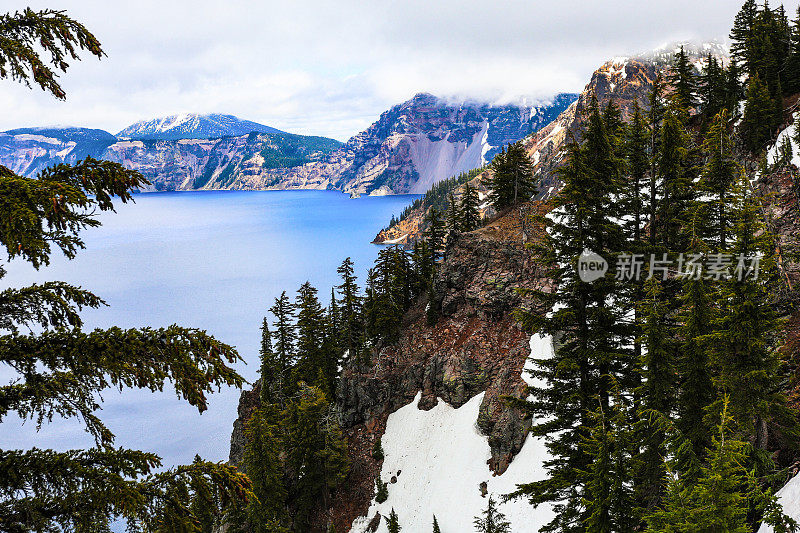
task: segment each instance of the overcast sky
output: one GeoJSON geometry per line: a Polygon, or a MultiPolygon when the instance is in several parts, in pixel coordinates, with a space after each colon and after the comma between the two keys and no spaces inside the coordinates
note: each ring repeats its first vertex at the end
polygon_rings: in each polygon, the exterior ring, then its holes
{"type": "MultiPolygon", "coordinates": [[[[0,82],[0,130],[33,125],[76,125],[106,129],[114,133],[136,120],[183,112],[225,112],[296,133],[322,135],[344,140],[371,124],[381,112],[421,91],[496,101],[521,96],[542,100],[560,91],[581,91],[592,71],[610,57],[648,50],[673,40],[725,38],[742,0],[591,1],[587,0],[550,0],[545,2],[451,1],[300,1],[260,2],[240,0],[142,0],[123,2],[104,0],[58,0],[25,2],[4,0],[0,9],[11,11],[26,7],[63,9],[82,22],[100,39],[108,56],[101,61],[87,57],[61,77],[68,96],[66,102],[57,102],[37,89],[32,91],[9,81],[0,82]]],[[[786,5],[791,14],[797,9],[795,3],[786,5]]]]}

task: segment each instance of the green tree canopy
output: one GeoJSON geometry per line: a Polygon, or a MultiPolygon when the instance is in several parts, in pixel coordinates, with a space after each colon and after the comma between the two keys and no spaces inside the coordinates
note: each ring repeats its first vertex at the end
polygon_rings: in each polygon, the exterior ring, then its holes
{"type": "MultiPolygon", "coordinates": [[[[159,391],[171,383],[177,395],[202,412],[207,408],[207,395],[223,386],[241,386],[244,380],[229,365],[240,359],[236,351],[200,330],[174,325],[164,328],[82,330],[81,309],[99,307],[105,303],[92,293],[59,281],[3,290],[0,296],[0,364],[16,377],[0,386],[0,422],[13,414],[42,426],[55,418],[78,419],[95,442],[91,448],[60,451],[46,449],[0,450],[0,531],[105,530],[119,517],[127,521],[131,530],[164,531],[201,531],[236,500],[246,500],[252,495],[248,478],[231,466],[199,460],[192,464],[163,470],[160,457],[152,453],[115,447],[114,435],[98,416],[102,390],[136,388],[159,391]]],[[[79,231],[100,225],[96,212],[113,210],[113,196],[124,203],[132,200],[131,192],[147,183],[141,175],[116,164],[87,158],[73,165],[58,165],[40,172],[35,179],[21,177],[0,165],[0,241],[9,259],[20,258],[36,268],[47,265],[55,249],[72,259],[83,246],[79,231]]],[[[60,99],[65,94],[56,80],[56,71],[65,71],[81,49],[102,57],[100,43],[80,24],[59,11],[25,12],[0,16],[0,78],[10,78],[30,85],[31,80],[60,99]],[[39,54],[50,56],[48,66],[39,54]]]]}

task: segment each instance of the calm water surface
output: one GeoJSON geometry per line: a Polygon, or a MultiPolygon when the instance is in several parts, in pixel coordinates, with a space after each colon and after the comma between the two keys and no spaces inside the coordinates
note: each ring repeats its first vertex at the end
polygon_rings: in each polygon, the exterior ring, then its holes
{"type": "MultiPolygon", "coordinates": [[[[335,269],[347,255],[355,261],[361,285],[377,251],[370,241],[394,214],[398,215],[416,196],[366,197],[354,200],[334,191],[222,191],[141,194],[133,205],[120,205],[117,212],[100,215],[104,226],[83,232],[87,247],[73,262],[55,254],[51,265],[38,272],[20,261],[10,264],[1,288],[49,280],[64,280],[93,291],[107,301],[108,307],[83,313],[87,329],[117,325],[124,327],[165,326],[173,323],[205,329],[224,342],[234,345],[248,364],[237,368],[251,382],[257,375],[261,319],[283,289],[292,294],[306,279],[319,289],[324,306],[329,302],[331,287],[337,283],[335,269]]],[[[117,445],[160,453],[166,466],[190,462],[196,453],[213,460],[226,459],[239,392],[230,388],[212,396],[209,410],[202,415],[178,400],[171,390],[156,394],[143,391],[105,392],[102,418],[117,435],[117,445]]],[[[91,444],[77,422],[59,420],[36,431],[34,424],[6,419],[0,426],[0,449],[32,447],[64,449],[91,444]]],[[[9,377],[0,368],[0,378],[5,382],[9,377]]]]}

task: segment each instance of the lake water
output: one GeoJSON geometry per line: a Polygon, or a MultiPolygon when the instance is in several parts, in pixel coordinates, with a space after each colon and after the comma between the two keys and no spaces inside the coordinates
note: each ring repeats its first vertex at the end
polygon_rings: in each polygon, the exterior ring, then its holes
{"type": "MultiPolygon", "coordinates": [[[[181,325],[205,329],[222,341],[235,346],[248,364],[236,367],[251,382],[257,377],[261,319],[283,289],[292,296],[301,283],[308,280],[319,289],[323,306],[329,303],[331,287],[338,283],[336,268],[348,255],[355,261],[361,285],[378,249],[369,242],[393,215],[398,215],[416,196],[366,197],[354,200],[334,191],[211,191],[205,192],[156,193],[137,195],[135,204],[119,205],[117,213],[101,214],[102,227],[86,230],[83,235],[87,248],[72,262],[55,253],[51,265],[38,272],[17,260],[8,266],[8,275],[0,281],[2,288],[17,287],[37,281],[60,280],[82,286],[104,298],[110,307],[84,312],[85,329],[115,325],[126,327],[181,325]]],[[[117,445],[160,453],[166,465],[189,463],[196,453],[211,460],[227,460],[231,430],[240,391],[230,388],[212,396],[209,410],[202,415],[177,399],[171,388],[161,394],[133,390],[105,392],[101,417],[117,436],[117,445]]],[[[36,431],[34,424],[5,419],[0,426],[0,449],[36,447],[62,449],[91,445],[78,422],[59,420],[36,431]]],[[[8,381],[7,369],[0,369],[0,380],[8,381]]]]}

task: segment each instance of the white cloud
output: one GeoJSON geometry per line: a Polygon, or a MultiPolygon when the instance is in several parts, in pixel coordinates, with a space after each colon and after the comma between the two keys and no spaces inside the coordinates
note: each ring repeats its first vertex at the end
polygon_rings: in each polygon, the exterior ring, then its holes
{"type": "Polygon", "coordinates": [[[382,111],[420,91],[495,100],[524,96],[543,99],[559,91],[580,91],[593,70],[608,57],[649,49],[663,42],[683,38],[725,38],[741,0],[700,3],[687,0],[648,2],[590,2],[571,0],[540,2],[389,1],[271,2],[161,0],[115,3],[97,0],[62,0],[25,2],[13,0],[3,3],[6,10],[52,7],[64,10],[87,25],[102,42],[109,57],[99,62],[88,56],[61,78],[69,96],[67,102],[56,102],[39,90],[31,91],[7,81],[0,84],[0,129],[56,123],[97,127],[116,132],[135,120],[180,112],[226,112],[294,132],[346,138],[371,124],[382,111]]]}

